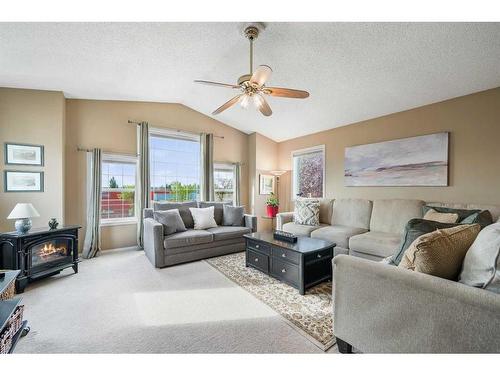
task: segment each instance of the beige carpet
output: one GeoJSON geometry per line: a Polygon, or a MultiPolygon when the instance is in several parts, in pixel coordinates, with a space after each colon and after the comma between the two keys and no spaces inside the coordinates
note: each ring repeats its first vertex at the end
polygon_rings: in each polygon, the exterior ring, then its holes
{"type": "MultiPolygon", "coordinates": [[[[99,258],[81,261],[79,274],[74,275],[71,270],[65,270],[62,274],[30,284],[22,296],[25,307],[25,316],[29,321],[31,332],[19,341],[16,353],[323,353],[320,349],[287,324],[278,313],[237,285],[211,266],[202,261],[156,270],[142,252],[131,249],[105,251],[99,258]]],[[[336,352],[335,346],[328,352],[336,352]]]]}
{"type": "Polygon", "coordinates": [[[267,275],[250,267],[245,267],[245,253],[244,252],[208,259],[206,261],[232,280],[277,312],[306,337],[325,351],[335,344],[333,332],[332,309],[332,286],[331,282],[322,283],[308,290],[305,295],[299,295],[298,290],[267,275]]]}

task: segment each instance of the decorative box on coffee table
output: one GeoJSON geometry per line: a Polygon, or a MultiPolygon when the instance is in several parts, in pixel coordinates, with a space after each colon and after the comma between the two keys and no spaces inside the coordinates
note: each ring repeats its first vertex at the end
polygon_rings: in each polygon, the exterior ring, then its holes
{"type": "Polygon", "coordinates": [[[245,234],[246,242],[246,266],[252,267],[292,286],[298,289],[301,295],[305,294],[306,289],[310,288],[324,281],[331,280],[332,276],[331,262],[333,254],[334,243],[319,239],[307,237],[298,237],[297,242],[292,243],[276,240],[271,232],[256,232],[258,233],[245,234]]]}
{"type": "Polygon", "coordinates": [[[61,272],[65,268],[72,267],[75,273],[77,273],[79,260],[78,253],[78,230],[80,226],[65,226],[56,229],[40,228],[30,230],[28,233],[22,234],[15,232],[9,232],[0,234],[0,269],[4,269],[21,270],[16,280],[16,291],[21,294],[28,283],[37,279],[54,275],[61,272]]]}

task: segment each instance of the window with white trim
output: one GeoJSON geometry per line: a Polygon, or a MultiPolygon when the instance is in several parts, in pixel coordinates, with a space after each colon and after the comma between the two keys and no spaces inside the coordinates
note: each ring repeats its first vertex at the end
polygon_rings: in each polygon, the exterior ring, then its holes
{"type": "Polygon", "coordinates": [[[150,170],[151,200],[158,201],[188,201],[200,199],[200,140],[198,135],[179,132],[175,132],[163,129],[150,129],[149,148],[150,146],[150,170]]]}
{"type": "Polygon", "coordinates": [[[112,154],[103,154],[101,180],[102,185],[101,198],[101,224],[116,224],[136,221],[135,205],[136,193],[136,183],[137,161],[137,157],[112,154]]]}
{"type": "Polygon", "coordinates": [[[214,189],[215,197],[216,201],[230,201],[234,203],[235,196],[234,192],[235,184],[235,168],[234,164],[228,163],[214,163],[214,189]]]}
{"type": "Polygon", "coordinates": [[[320,198],[324,197],[325,185],[325,149],[324,145],[321,145],[305,149],[292,151],[292,172],[293,198],[298,196],[305,197],[320,198]]]}

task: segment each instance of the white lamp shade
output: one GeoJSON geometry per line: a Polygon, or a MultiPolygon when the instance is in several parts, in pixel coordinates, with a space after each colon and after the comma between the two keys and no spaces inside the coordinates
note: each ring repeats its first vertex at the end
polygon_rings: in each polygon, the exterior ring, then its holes
{"type": "Polygon", "coordinates": [[[40,215],[38,212],[31,203],[18,203],[11,212],[7,218],[8,219],[21,219],[26,218],[39,217],[40,215]]]}

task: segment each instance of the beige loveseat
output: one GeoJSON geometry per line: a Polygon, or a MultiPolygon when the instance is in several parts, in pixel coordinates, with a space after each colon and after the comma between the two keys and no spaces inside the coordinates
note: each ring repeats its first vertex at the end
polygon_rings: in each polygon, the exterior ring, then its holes
{"type": "Polygon", "coordinates": [[[314,226],[301,225],[293,223],[293,212],[281,213],[277,215],[277,228],[301,236],[308,236],[328,240],[338,244],[334,250],[335,255],[342,254],[347,254],[378,261],[394,254],[401,242],[401,237],[407,222],[413,218],[421,218],[423,214],[423,206],[427,204],[432,206],[473,209],[486,209],[490,211],[495,221],[500,217],[500,206],[488,205],[460,204],[431,202],[427,203],[421,200],[405,199],[385,199],[372,201],[363,199],[320,199],[320,226],[314,226]]]}

